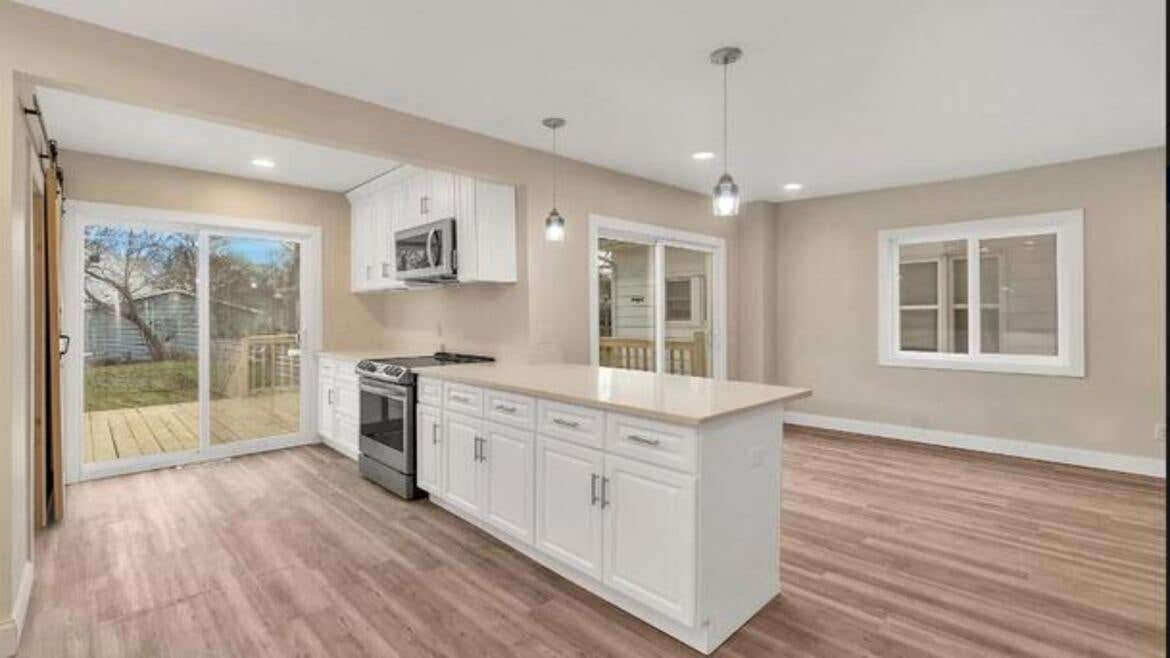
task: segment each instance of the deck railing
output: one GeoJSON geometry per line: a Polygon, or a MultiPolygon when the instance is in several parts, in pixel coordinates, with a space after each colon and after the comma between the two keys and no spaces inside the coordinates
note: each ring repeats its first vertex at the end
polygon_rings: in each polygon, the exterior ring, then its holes
{"type": "Polygon", "coordinates": [[[226,397],[238,397],[276,391],[297,389],[300,383],[300,359],[298,345],[299,340],[297,334],[272,334],[249,336],[229,340],[215,339],[213,352],[216,363],[218,392],[226,397]]]}
{"type": "MultiPolygon", "coordinates": [[[[599,347],[599,361],[601,366],[650,371],[655,371],[655,356],[654,341],[645,339],[613,337],[601,337],[599,347]]],[[[667,340],[664,353],[664,373],[698,376],[710,376],[708,365],[707,337],[705,332],[695,332],[690,341],[676,340],[667,340]]]]}

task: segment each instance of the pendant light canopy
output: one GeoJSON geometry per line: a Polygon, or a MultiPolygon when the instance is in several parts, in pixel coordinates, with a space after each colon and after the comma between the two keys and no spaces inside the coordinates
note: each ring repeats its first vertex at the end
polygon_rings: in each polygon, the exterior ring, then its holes
{"type": "Polygon", "coordinates": [[[738,186],[728,172],[728,122],[727,118],[728,92],[727,88],[728,66],[739,60],[742,54],[741,48],[733,47],[724,47],[711,52],[710,59],[712,63],[722,67],[723,71],[723,155],[724,171],[713,190],[712,202],[713,206],[713,211],[716,216],[736,216],[739,210],[740,198],[738,186]]]}
{"type": "Polygon", "coordinates": [[[558,160],[556,131],[567,123],[563,118],[551,117],[542,120],[542,125],[551,130],[553,138],[553,206],[545,221],[545,240],[551,242],[563,242],[565,233],[565,219],[556,208],[557,202],[557,188],[558,160]]]}

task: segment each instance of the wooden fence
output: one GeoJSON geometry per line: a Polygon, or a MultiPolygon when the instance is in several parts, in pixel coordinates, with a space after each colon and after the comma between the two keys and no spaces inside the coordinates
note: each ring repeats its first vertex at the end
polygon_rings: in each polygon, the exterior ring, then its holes
{"type": "MultiPolygon", "coordinates": [[[[644,339],[609,337],[600,337],[599,360],[601,366],[648,371],[655,371],[655,356],[654,341],[644,339]]],[[[708,360],[707,339],[705,332],[695,332],[690,341],[667,340],[664,353],[665,361],[663,371],[667,373],[706,377],[711,376],[708,360]]]]}

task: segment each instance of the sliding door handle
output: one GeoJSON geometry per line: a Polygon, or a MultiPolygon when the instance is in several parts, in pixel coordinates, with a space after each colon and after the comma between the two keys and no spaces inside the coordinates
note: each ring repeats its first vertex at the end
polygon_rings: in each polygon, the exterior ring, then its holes
{"type": "Polygon", "coordinates": [[[59,356],[62,357],[66,356],[68,354],[71,344],[71,336],[66,334],[61,334],[59,337],[59,341],[64,341],[63,346],[59,344],[59,356]]]}

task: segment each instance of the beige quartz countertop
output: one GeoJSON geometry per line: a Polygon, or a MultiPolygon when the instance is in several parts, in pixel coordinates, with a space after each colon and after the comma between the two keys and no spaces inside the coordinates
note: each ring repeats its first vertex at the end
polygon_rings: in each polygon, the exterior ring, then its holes
{"type": "Polygon", "coordinates": [[[614,410],[651,417],[670,422],[696,425],[711,419],[768,404],[799,399],[811,395],[811,389],[768,385],[571,364],[527,365],[497,363],[442,366],[418,369],[419,374],[444,380],[509,391],[571,403],[614,410]]]}

